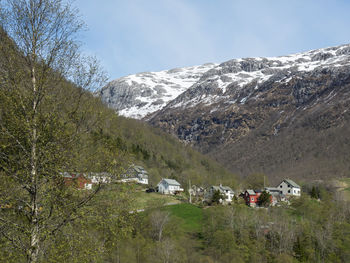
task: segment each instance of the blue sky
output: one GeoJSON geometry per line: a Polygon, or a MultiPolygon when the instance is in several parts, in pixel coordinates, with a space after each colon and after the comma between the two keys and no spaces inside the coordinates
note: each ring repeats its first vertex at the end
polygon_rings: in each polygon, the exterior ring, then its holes
{"type": "Polygon", "coordinates": [[[164,70],[179,67],[197,65],[209,62],[221,62],[235,58],[261,56],[279,56],[314,49],[350,43],[350,1],[346,0],[76,0],[74,4],[80,11],[80,15],[88,27],[88,31],[83,33],[84,51],[97,56],[108,73],[111,79],[139,72],[164,70]]]}

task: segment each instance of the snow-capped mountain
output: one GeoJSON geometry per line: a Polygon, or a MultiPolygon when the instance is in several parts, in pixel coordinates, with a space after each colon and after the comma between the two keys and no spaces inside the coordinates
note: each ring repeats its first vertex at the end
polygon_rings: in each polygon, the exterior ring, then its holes
{"type": "Polygon", "coordinates": [[[278,82],[286,83],[293,79],[294,74],[298,72],[309,72],[325,68],[349,65],[349,45],[327,48],[280,57],[235,59],[219,64],[210,63],[199,66],[180,68],[157,72],[145,72],[120,78],[112,81],[99,91],[102,100],[110,106],[118,111],[120,115],[137,119],[141,119],[164,108],[194,107],[198,104],[224,103],[226,105],[237,103],[245,103],[260,87],[267,83],[278,82]]]}
{"type": "Polygon", "coordinates": [[[252,58],[234,59],[220,64],[206,72],[197,82],[178,97],[167,105],[166,108],[183,108],[194,107],[199,104],[209,105],[219,103],[221,109],[224,105],[228,107],[233,104],[243,104],[252,99],[257,99],[261,93],[259,90],[266,85],[271,85],[275,83],[288,83],[299,74],[311,72],[319,72],[326,68],[330,68],[334,70],[341,67],[350,66],[350,45],[343,45],[343,46],[321,49],[287,56],[263,58],[252,58]]]}
{"type": "Polygon", "coordinates": [[[99,94],[104,102],[105,102],[111,107],[117,110],[122,116],[140,119],[146,116],[147,114],[152,113],[161,109],[170,101],[174,99],[198,81],[203,74],[217,65],[211,63],[199,66],[180,68],[157,72],[145,72],[120,78],[112,81],[99,91],[99,94]]]}
{"type": "MultiPolygon", "coordinates": [[[[143,80],[135,75],[120,79],[111,83],[101,91],[102,98],[123,115],[137,117],[177,137],[185,143],[193,146],[202,152],[209,155],[237,174],[244,175],[256,172],[263,172],[278,177],[284,177],[288,174],[294,177],[315,177],[319,178],[349,170],[350,142],[348,136],[350,129],[350,44],[341,46],[321,49],[280,57],[235,59],[219,64],[214,64],[182,70],[178,69],[179,73],[174,72],[144,73],[143,80]],[[161,96],[162,102],[157,105],[157,86],[161,82],[167,96],[161,96]],[[174,83],[180,79],[177,88],[173,89],[174,83]]],[[[344,173],[336,176],[346,176],[344,173]]]]}
{"type": "Polygon", "coordinates": [[[274,177],[282,177],[288,174],[294,177],[325,178],[331,174],[335,176],[346,176],[342,173],[347,169],[344,165],[350,161],[346,156],[350,156],[350,147],[348,137],[350,129],[350,44],[337,47],[327,48],[283,57],[235,59],[223,63],[206,72],[198,81],[161,110],[147,117],[148,122],[177,137],[182,141],[193,146],[214,158],[232,171],[243,176],[255,172],[262,172],[274,177]]]}

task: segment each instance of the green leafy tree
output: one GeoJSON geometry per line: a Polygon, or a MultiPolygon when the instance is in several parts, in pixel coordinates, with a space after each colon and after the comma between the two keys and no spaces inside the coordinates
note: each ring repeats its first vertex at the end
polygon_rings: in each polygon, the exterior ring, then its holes
{"type": "Polygon", "coordinates": [[[265,191],[264,190],[258,198],[258,204],[259,206],[268,207],[271,203],[271,194],[265,191]]]}
{"type": "Polygon", "coordinates": [[[220,204],[222,200],[223,201],[225,199],[224,195],[218,190],[215,190],[212,196],[212,203],[216,204],[220,204]]]}
{"type": "Polygon", "coordinates": [[[1,149],[0,162],[0,174],[5,186],[0,196],[0,203],[8,202],[17,213],[2,213],[0,217],[0,227],[2,236],[18,251],[23,252],[29,262],[37,262],[43,255],[46,242],[51,239],[67,224],[75,219],[77,211],[86,204],[99,191],[99,187],[89,193],[74,192],[64,186],[62,173],[75,168],[80,141],[93,124],[85,121],[90,112],[82,110],[83,98],[86,92],[83,90],[99,85],[104,78],[94,58],[86,58],[81,55],[76,37],[84,24],[78,19],[77,12],[61,0],[8,0],[2,2],[0,18],[4,30],[1,34],[0,63],[0,145],[1,149]]]}
{"type": "Polygon", "coordinates": [[[313,186],[310,193],[311,198],[318,199],[320,198],[320,191],[319,187],[317,187],[313,186]]]}

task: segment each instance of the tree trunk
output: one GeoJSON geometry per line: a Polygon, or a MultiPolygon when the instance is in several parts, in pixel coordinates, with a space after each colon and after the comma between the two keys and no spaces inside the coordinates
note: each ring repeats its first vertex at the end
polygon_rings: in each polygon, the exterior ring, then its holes
{"type": "MultiPolygon", "coordinates": [[[[30,172],[31,180],[30,192],[31,198],[31,220],[30,222],[31,226],[30,243],[30,247],[28,253],[28,262],[38,262],[39,246],[39,234],[38,209],[39,209],[38,204],[37,196],[38,192],[37,185],[38,181],[37,174],[38,169],[37,164],[37,143],[38,139],[37,128],[37,114],[38,98],[38,94],[35,71],[35,66],[33,66],[31,70],[32,77],[33,99],[33,118],[32,134],[31,157],[31,174],[30,172]]],[[[35,59],[32,60],[35,61],[35,59]]]]}

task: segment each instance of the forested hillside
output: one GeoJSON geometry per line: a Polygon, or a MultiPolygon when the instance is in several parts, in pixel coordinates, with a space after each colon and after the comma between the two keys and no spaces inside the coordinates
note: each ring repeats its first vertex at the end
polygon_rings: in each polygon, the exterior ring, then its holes
{"type": "MultiPolygon", "coordinates": [[[[91,116],[84,121],[93,124],[89,129],[89,134],[82,143],[86,149],[82,149],[77,170],[90,171],[94,170],[92,163],[95,167],[97,161],[105,155],[105,148],[112,149],[119,154],[121,162],[119,163],[122,169],[126,169],[130,164],[134,163],[144,166],[149,173],[151,185],[156,185],[161,178],[175,178],[185,185],[187,184],[189,179],[195,184],[202,184],[207,185],[221,182],[234,186],[236,185],[236,177],[209,158],[197,152],[190,147],[183,144],[170,135],[143,122],[118,116],[115,111],[107,108],[99,99],[94,97],[88,93],[84,94],[85,106],[81,104],[83,112],[90,112],[91,116]],[[101,156],[89,153],[96,151],[96,148],[101,148],[101,156]]],[[[98,167],[98,172],[103,172],[104,166],[98,167]]]]}
{"type": "MultiPolygon", "coordinates": [[[[31,0],[25,1],[9,0],[0,7],[0,23],[3,28],[0,33],[0,181],[0,262],[31,262],[64,261],[55,253],[67,245],[79,244],[79,239],[87,241],[85,231],[91,227],[83,228],[80,236],[69,236],[75,221],[84,224],[99,224],[100,243],[93,246],[99,250],[95,252],[86,242],[83,249],[89,253],[98,252],[108,259],[110,250],[114,250],[114,241],[130,231],[132,222],[132,197],[133,189],[122,185],[105,186],[99,183],[89,191],[81,191],[67,185],[64,179],[64,173],[89,172],[105,172],[115,180],[133,163],[141,164],[148,170],[151,181],[154,185],[162,177],[176,178],[185,186],[190,178],[195,183],[224,181],[233,185],[235,181],[234,177],[214,162],[144,124],[118,117],[115,112],[105,107],[91,92],[105,80],[104,74],[95,58],[85,56],[81,53],[76,34],[83,29],[83,24],[70,4],[59,0],[31,0]]],[[[81,261],[72,252],[72,261],[81,261]]]]}

